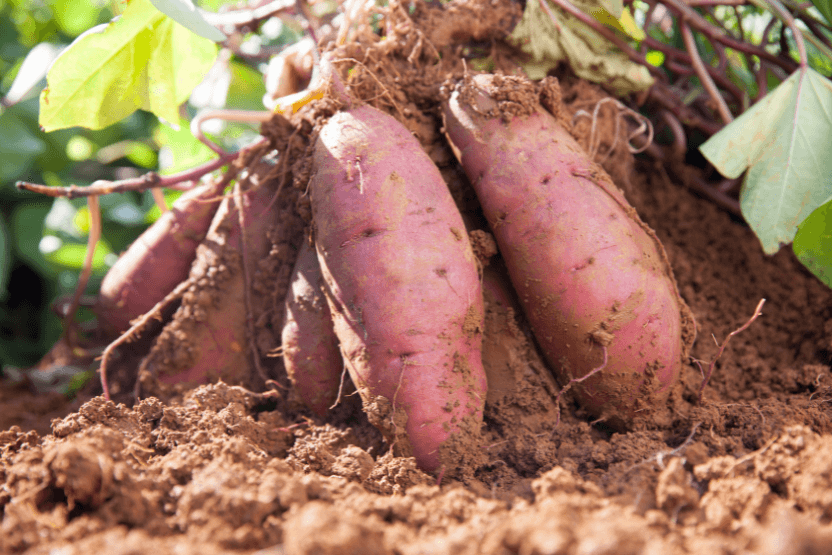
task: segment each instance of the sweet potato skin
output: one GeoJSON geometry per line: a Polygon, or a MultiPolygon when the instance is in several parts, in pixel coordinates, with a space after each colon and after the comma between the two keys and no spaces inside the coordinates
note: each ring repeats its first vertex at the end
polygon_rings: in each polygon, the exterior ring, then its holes
{"type": "Polygon", "coordinates": [[[288,375],[302,401],[318,415],[324,416],[336,400],[343,370],[343,361],[334,329],[328,304],[323,292],[323,280],[315,249],[308,241],[304,241],[299,252],[285,301],[285,315],[282,333],[282,351],[284,364],[288,375]]]}
{"type": "Polygon", "coordinates": [[[487,386],[481,360],[483,300],[474,256],[460,215],[438,171],[412,135],[393,118],[367,105],[334,115],[323,128],[314,149],[310,190],[318,256],[325,281],[335,328],[349,373],[360,393],[371,422],[379,427],[400,455],[413,455],[421,468],[431,471],[452,467],[462,441],[478,435],[487,386]]]}
{"type": "Polygon", "coordinates": [[[603,418],[610,424],[622,429],[647,416],[653,406],[663,401],[677,380],[695,328],[688,308],[680,298],[664,250],[653,232],[644,224],[603,170],[591,161],[573,138],[539,104],[525,114],[506,120],[495,112],[493,76],[478,76],[465,96],[456,91],[443,106],[447,135],[475,189],[508,268],[513,283],[539,344],[563,386],[603,366],[593,377],[572,386],[578,401],[591,415],[603,418]]]}
{"type": "Polygon", "coordinates": [[[204,239],[220,201],[218,197],[223,192],[214,184],[208,184],[188,191],[175,201],[169,210],[165,213],[134,241],[107,273],[102,281],[95,311],[107,333],[118,335],[130,328],[130,321],[148,312],[180,283],[187,278],[199,244],[204,239]]]}
{"type": "MultiPolygon", "coordinates": [[[[191,386],[208,383],[221,379],[229,383],[254,387],[254,371],[252,353],[249,347],[245,292],[245,277],[243,269],[243,232],[240,226],[239,211],[233,196],[225,197],[216,213],[206,236],[198,248],[196,258],[190,270],[190,277],[194,283],[185,293],[181,305],[159,336],[141,366],[140,372],[154,375],[161,383],[191,386]]],[[[275,191],[264,185],[241,195],[246,224],[245,235],[246,254],[253,267],[268,254],[271,246],[267,231],[277,218],[277,204],[264,213],[264,207],[269,206],[275,191]]]]}

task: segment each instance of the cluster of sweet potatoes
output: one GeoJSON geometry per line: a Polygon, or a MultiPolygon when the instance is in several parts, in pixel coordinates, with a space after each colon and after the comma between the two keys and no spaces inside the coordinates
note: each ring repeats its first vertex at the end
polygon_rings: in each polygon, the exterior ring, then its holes
{"type": "MultiPolygon", "coordinates": [[[[323,417],[342,391],[345,370],[361,397],[365,412],[399,454],[414,456],[422,469],[439,472],[454,465],[460,448],[476,439],[481,425],[487,385],[481,357],[483,322],[482,268],[474,254],[464,222],[439,171],[414,137],[397,119],[365,105],[339,111],[321,128],[312,151],[312,172],[308,187],[314,225],[300,250],[286,299],[281,353],[290,379],[303,403],[323,417]]],[[[476,193],[539,346],[559,380],[589,413],[624,428],[662,401],[677,378],[693,335],[691,314],[679,296],[663,247],[604,172],[588,158],[571,136],[538,102],[539,86],[519,79],[481,74],[456,85],[442,106],[446,135],[476,193]]],[[[203,381],[234,369],[247,354],[245,299],[209,291],[211,311],[191,311],[190,318],[200,321],[200,342],[214,345],[180,361],[180,372],[165,379],[203,381]]],[[[255,222],[263,213],[236,218],[231,205],[218,212],[205,240],[207,217],[169,215],[164,233],[154,232],[176,250],[194,252],[199,241],[234,245],[255,260],[269,250],[255,222]]],[[[169,280],[140,295],[132,289],[150,253],[160,256],[159,246],[147,245],[130,250],[120,261],[132,260],[102,292],[99,315],[122,332],[128,320],[144,312],[184,278],[188,268],[171,268],[169,280]]],[[[270,195],[253,192],[247,202],[266,207],[270,195]]],[[[193,265],[189,278],[196,283],[209,269],[193,265]]],[[[213,201],[183,199],[210,213],[213,201]]],[[[157,348],[143,363],[148,370],[163,353],[157,348]]],[[[225,281],[240,279],[237,269],[225,281]]]]}

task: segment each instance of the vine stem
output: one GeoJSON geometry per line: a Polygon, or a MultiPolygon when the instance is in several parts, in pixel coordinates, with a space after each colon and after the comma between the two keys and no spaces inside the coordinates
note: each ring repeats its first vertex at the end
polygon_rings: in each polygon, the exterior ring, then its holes
{"type": "Polygon", "coordinates": [[[779,0],[750,0],[759,7],[767,8],[773,11],[789,28],[792,32],[797,47],[800,64],[800,68],[805,70],[808,66],[808,58],[802,32],[798,29],[794,18],[791,13],[787,10],[779,0]]]}
{"type": "Polygon", "coordinates": [[[71,185],[67,187],[53,187],[21,181],[15,183],[18,189],[39,193],[51,197],[65,197],[69,199],[132,191],[143,191],[149,189],[162,187],[185,190],[191,186],[182,184],[199,180],[203,176],[228,164],[244,151],[260,145],[267,141],[262,137],[239,151],[222,155],[218,159],[207,162],[189,170],[167,176],[161,176],[156,172],[150,172],[140,177],[116,181],[99,180],[86,187],[71,185]]]}
{"type": "Polygon", "coordinates": [[[97,196],[92,196],[87,199],[88,208],[90,216],[90,225],[87,245],[84,263],[82,269],[77,285],[63,321],[64,336],[71,348],[75,343],[75,338],[72,332],[73,328],[72,324],[74,320],[79,307],[81,298],[88,283],[92,272],[93,260],[96,246],[101,236],[101,217],[100,208],[97,196]]]}
{"type": "Polygon", "coordinates": [[[683,21],[680,25],[683,39],[687,49],[691,57],[692,64],[702,84],[716,105],[718,111],[725,124],[729,124],[733,121],[733,117],[725,101],[708,73],[702,60],[698,52],[694,37],[688,24],[683,21]]]}

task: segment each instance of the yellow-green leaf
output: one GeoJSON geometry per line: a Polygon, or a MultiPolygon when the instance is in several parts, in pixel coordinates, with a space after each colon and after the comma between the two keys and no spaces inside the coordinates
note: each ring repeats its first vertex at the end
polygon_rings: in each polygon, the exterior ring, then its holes
{"type": "Polygon", "coordinates": [[[605,8],[595,8],[591,9],[591,15],[597,20],[603,24],[617,31],[626,37],[639,41],[643,40],[645,36],[644,32],[637,24],[628,10],[622,10],[621,15],[617,17],[605,8]]]}
{"type": "Polygon", "coordinates": [[[75,126],[99,129],[121,120],[141,107],[169,121],[178,121],[178,107],[207,72],[216,56],[217,47],[214,43],[188,31],[160,12],[147,0],[131,0],[123,15],[106,24],[94,28],[80,36],[55,61],[47,76],[47,88],[41,93],[40,125],[47,131],[75,126]]]}

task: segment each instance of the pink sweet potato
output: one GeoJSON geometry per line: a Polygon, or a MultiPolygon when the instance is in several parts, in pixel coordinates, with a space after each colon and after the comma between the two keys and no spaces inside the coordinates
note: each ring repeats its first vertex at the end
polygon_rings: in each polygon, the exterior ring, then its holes
{"type": "MultiPolygon", "coordinates": [[[[156,340],[150,352],[142,363],[141,371],[150,373],[164,383],[190,386],[212,382],[220,378],[227,382],[253,387],[256,382],[254,363],[249,337],[243,252],[244,242],[239,217],[239,209],[233,196],[229,196],[222,201],[204,241],[200,244],[190,274],[193,284],[183,295],[182,304],[156,340]]],[[[276,221],[277,203],[270,204],[275,191],[264,184],[242,196],[242,208],[246,220],[245,237],[245,254],[252,268],[269,253],[271,245],[267,231],[276,221]],[[266,206],[272,207],[264,212],[266,206]]]]}
{"type": "Polygon", "coordinates": [[[486,385],[481,359],[483,300],[474,256],[460,215],[438,171],[412,135],[393,118],[367,105],[335,114],[323,128],[314,149],[310,190],[317,248],[335,328],[348,369],[370,419],[402,455],[413,455],[421,468],[430,471],[453,469],[472,439],[479,435],[486,385]]]}
{"type": "Polygon", "coordinates": [[[324,416],[335,401],[337,396],[344,364],[334,330],[329,308],[322,289],[323,280],[315,249],[305,240],[299,252],[286,298],[284,325],[282,332],[282,351],[284,364],[288,375],[302,401],[320,416],[324,416]]]}
{"type": "Polygon", "coordinates": [[[218,196],[223,192],[215,183],[189,190],[176,200],[169,211],[164,214],[132,243],[108,272],[102,282],[95,311],[108,333],[119,334],[130,328],[130,321],[146,313],[187,277],[198,246],[204,238],[219,204],[218,196]]]}
{"type": "Polygon", "coordinates": [[[563,386],[594,371],[594,376],[571,386],[579,403],[592,415],[603,418],[613,426],[626,427],[658,406],[676,381],[695,328],[688,308],[679,296],[663,247],[602,169],[594,164],[551,114],[540,106],[533,84],[515,78],[481,75],[459,87],[443,106],[446,131],[479,198],[535,336],[563,386]]]}

